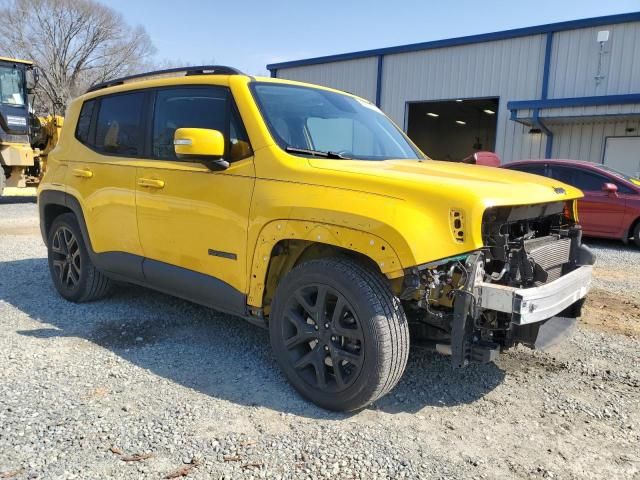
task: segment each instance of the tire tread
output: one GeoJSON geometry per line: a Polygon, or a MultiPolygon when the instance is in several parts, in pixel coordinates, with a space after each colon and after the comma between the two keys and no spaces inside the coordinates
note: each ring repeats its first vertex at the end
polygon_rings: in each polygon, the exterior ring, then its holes
{"type": "Polygon", "coordinates": [[[377,353],[375,369],[370,378],[370,385],[348,403],[341,410],[356,410],[374,402],[386,394],[395,387],[404,372],[407,363],[409,351],[409,331],[406,317],[400,301],[392,292],[386,280],[381,273],[365,266],[349,258],[333,257],[308,261],[296,266],[289,274],[304,269],[315,269],[339,273],[350,280],[356,288],[367,296],[362,300],[374,308],[377,325],[373,330],[376,334],[374,340],[377,353]]]}

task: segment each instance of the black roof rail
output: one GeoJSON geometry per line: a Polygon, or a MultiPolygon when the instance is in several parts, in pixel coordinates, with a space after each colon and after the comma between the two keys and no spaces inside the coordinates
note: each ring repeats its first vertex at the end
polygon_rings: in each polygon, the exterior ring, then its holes
{"type": "Polygon", "coordinates": [[[85,93],[87,93],[106,88],[123,84],[127,81],[151,76],[175,73],[180,73],[184,72],[185,76],[198,75],[243,75],[244,73],[239,70],[232,67],[217,65],[205,65],[201,66],[197,66],[181,67],[152,71],[114,79],[92,85],[85,93]]]}

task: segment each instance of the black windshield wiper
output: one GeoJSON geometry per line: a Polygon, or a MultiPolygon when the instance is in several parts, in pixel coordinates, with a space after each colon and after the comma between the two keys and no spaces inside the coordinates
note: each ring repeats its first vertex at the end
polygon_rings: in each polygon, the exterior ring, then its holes
{"type": "Polygon", "coordinates": [[[290,153],[307,154],[305,155],[317,156],[325,158],[334,159],[350,159],[350,157],[345,156],[340,153],[331,151],[320,151],[300,148],[289,146],[288,145],[285,149],[286,152],[290,153]]]}

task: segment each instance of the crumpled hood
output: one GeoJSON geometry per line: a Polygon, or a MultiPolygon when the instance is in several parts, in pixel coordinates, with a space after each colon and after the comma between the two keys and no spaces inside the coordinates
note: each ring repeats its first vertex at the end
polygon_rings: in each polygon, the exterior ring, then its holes
{"type": "Polygon", "coordinates": [[[521,205],[575,199],[583,196],[580,190],[553,179],[507,169],[450,162],[427,160],[422,161],[404,160],[369,161],[313,159],[309,162],[315,168],[334,171],[339,177],[345,176],[363,180],[368,177],[371,181],[365,182],[367,186],[355,184],[352,188],[361,189],[371,189],[370,193],[377,193],[407,200],[411,197],[410,191],[418,191],[442,197],[454,197],[463,193],[467,197],[474,197],[486,207],[501,205],[521,205]]]}

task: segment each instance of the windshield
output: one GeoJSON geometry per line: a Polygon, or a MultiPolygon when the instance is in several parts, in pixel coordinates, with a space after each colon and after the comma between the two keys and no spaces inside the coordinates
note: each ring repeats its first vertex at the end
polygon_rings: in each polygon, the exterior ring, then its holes
{"type": "Polygon", "coordinates": [[[25,105],[24,98],[23,77],[22,73],[19,69],[12,67],[1,67],[0,68],[0,103],[21,106],[25,105]]]}
{"type": "Polygon", "coordinates": [[[621,179],[624,179],[633,183],[640,186],[640,178],[629,175],[616,169],[606,165],[600,163],[599,167],[612,175],[617,177],[621,179]]]}
{"type": "Polygon", "coordinates": [[[368,102],[346,95],[310,87],[264,83],[252,83],[252,89],[267,124],[274,138],[282,148],[294,154],[324,157],[369,160],[404,159],[424,159],[423,155],[416,149],[399,129],[376,107],[368,102]]]}

